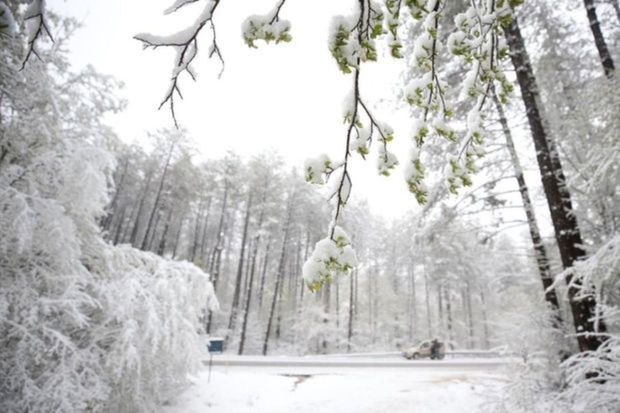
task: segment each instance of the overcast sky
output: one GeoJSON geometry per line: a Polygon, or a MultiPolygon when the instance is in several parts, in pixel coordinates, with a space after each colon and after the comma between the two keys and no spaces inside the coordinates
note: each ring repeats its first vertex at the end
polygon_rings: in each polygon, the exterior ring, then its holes
{"type": "MultiPolygon", "coordinates": [[[[327,45],[328,26],[333,15],[350,13],[354,1],[296,1],[286,5],[280,16],[292,22],[293,42],[276,46],[261,44],[258,50],[248,48],[241,37],[241,23],[250,14],[264,14],[273,7],[274,0],[238,0],[221,2],[216,17],[218,38],[226,63],[222,78],[216,77],[221,68],[218,60],[208,60],[206,51],[210,41],[209,32],[202,34],[199,45],[202,49],[195,66],[199,78],[196,84],[186,77],[181,84],[184,99],[178,105],[177,113],[180,124],[187,129],[204,157],[219,157],[229,149],[247,157],[269,148],[276,148],[291,165],[302,165],[305,159],[325,152],[337,159],[343,156],[345,132],[341,112],[343,98],[351,88],[352,78],[340,72],[330,55],[327,45]]],[[[165,16],[163,12],[173,0],[49,0],[50,7],[77,18],[83,25],[70,44],[76,68],[92,63],[101,73],[113,75],[125,83],[123,94],[128,102],[127,111],[110,119],[123,141],[144,140],[145,132],[173,124],[168,110],[156,110],[165,93],[172,68],[172,50],[145,50],[131,37],[140,32],[169,34],[186,27],[194,21],[200,5],[190,5],[181,13],[165,16]]],[[[388,57],[376,64],[366,64],[363,69],[362,86],[364,96],[374,107],[377,115],[397,130],[396,151],[406,153],[409,129],[406,110],[397,110],[394,97],[401,69],[400,64],[388,57]]],[[[353,170],[354,194],[367,199],[373,211],[388,217],[397,216],[416,205],[413,197],[407,192],[401,169],[388,178],[377,176],[374,156],[365,163],[357,162],[353,170]]]]}

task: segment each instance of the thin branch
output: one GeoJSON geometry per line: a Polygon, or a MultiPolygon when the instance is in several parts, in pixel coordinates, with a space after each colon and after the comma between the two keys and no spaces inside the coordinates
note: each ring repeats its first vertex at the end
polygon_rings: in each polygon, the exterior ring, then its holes
{"type": "Polygon", "coordinates": [[[33,0],[28,7],[25,13],[24,21],[28,24],[28,21],[35,25],[35,30],[30,30],[28,37],[27,44],[26,53],[19,70],[22,71],[33,54],[35,56],[40,60],[42,60],[36,49],[36,43],[41,37],[45,35],[54,43],[54,39],[47,24],[45,16],[45,5],[44,0],[33,0]]]}
{"type": "MultiPolygon", "coordinates": [[[[192,26],[173,35],[169,36],[157,36],[149,34],[138,34],[133,38],[142,42],[145,48],[172,47],[176,49],[177,55],[169,87],[165,96],[161,102],[158,109],[161,109],[165,104],[169,104],[171,113],[175,126],[179,127],[175,111],[175,97],[183,98],[179,85],[179,78],[182,73],[187,73],[194,82],[196,78],[192,70],[191,65],[198,53],[198,37],[204,27],[209,24],[212,31],[212,39],[209,54],[209,59],[216,55],[221,63],[222,67],[219,76],[223,73],[225,63],[217,41],[215,25],[213,19],[214,14],[221,0],[208,0],[203,11],[197,20],[192,26]]],[[[182,7],[199,0],[187,0],[185,1],[178,1],[165,13],[171,13],[176,11],[182,7]]]]}
{"type": "Polygon", "coordinates": [[[288,0],[280,0],[280,1],[276,7],[275,10],[275,12],[269,23],[270,24],[272,24],[278,21],[279,21],[279,14],[282,8],[286,2],[288,0]]]}

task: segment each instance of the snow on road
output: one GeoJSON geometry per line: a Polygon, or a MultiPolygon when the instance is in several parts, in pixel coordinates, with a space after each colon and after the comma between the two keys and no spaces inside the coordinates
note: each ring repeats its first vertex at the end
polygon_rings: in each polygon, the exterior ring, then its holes
{"type": "Polygon", "coordinates": [[[489,363],[458,361],[447,364],[443,360],[441,368],[433,368],[421,364],[419,368],[390,367],[386,365],[376,368],[335,365],[329,368],[323,361],[314,367],[282,362],[282,358],[273,358],[275,364],[271,367],[252,365],[243,367],[240,363],[214,365],[209,382],[207,368],[192,379],[194,385],[162,409],[162,413],[196,413],[200,412],[219,413],[323,413],[381,413],[385,412],[432,413],[483,412],[485,408],[487,394],[498,391],[502,383],[502,376],[496,366],[489,363]]]}

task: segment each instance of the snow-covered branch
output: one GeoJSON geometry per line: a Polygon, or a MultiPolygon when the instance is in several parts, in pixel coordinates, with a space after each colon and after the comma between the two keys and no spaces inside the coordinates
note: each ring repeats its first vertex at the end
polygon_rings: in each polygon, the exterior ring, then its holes
{"type": "Polygon", "coordinates": [[[344,122],[347,126],[343,159],[335,164],[323,155],[318,161],[307,162],[305,166],[306,181],[313,183],[323,183],[331,178],[334,182],[333,190],[329,199],[334,201],[334,209],[332,221],[328,230],[328,237],[317,244],[314,252],[304,267],[304,278],[311,290],[318,290],[323,283],[328,283],[339,273],[346,273],[353,268],[352,263],[356,262],[350,242],[338,225],[341,219],[342,211],[351,194],[352,182],[349,170],[349,163],[352,153],[356,152],[364,159],[369,153],[369,148],[376,137],[381,143],[377,156],[377,166],[379,174],[387,176],[398,163],[396,156],[388,150],[388,143],[395,137],[392,128],[379,122],[362,99],[360,88],[361,63],[368,61],[377,61],[377,54],[374,40],[383,33],[383,14],[379,5],[369,0],[360,0],[357,13],[349,17],[336,17],[333,22],[330,37],[330,51],[343,74],[353,74],[351,92],[345,97],[343,111],[344,122]],[[328,254],[329,260],[324,257],[325,244],[329,246],[339,254],[328,254]]]}
{"type": "MultiPolygon", "coordinates": [[[[178,123],[175,110],[175,97],[183,98],[179,84],[180,74],[187,73],[195,82],[196,78],[191,65],[198,53],[198,37],[205,26],[209,25],[212,32],[212,37],[209,49],[209,57],[217,56],[222,65],[220,76],[224,69],[224,60],[218,44],[215,25],[213,20],[215,12],[221,0],[206,0],[203,10],[194,23],[189,27],[171,35],[163,36],[145,33],[137,34],[134,38],[142,42],[145,48],[172,47],[176,52],[170,83],[164,98],[160,104],[159,109],[168,103],[175,124],[178,128],[178,123]]],[[[164,12],[170,14],[189,4],[199,0],[178,0],[164,12]]]]}

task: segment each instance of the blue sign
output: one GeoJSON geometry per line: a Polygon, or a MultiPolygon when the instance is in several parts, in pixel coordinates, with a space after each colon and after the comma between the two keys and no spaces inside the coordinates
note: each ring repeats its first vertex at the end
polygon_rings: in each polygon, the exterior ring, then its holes
{"type": "Polygon", "coordinates": [[[223,349],[224,339],[220,338],[212,338],[208,340],[207,346],[208,350],[210,353],[219,352],[223,352],[223,349]]]}

